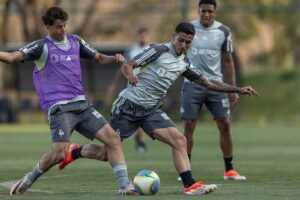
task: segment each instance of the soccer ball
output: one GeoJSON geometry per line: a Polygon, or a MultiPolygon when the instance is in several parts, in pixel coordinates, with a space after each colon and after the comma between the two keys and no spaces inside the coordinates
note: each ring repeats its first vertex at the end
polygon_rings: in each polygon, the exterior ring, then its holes
{"type": "Polygon", "coordinates": [[[153,195],[158,192],[160,185],[160,181],[159,177],[154,171],[148,170],[143,170],[139,172],[138,172],[133,181],[135,191],[139,193],[141,195],[153,195]]]}

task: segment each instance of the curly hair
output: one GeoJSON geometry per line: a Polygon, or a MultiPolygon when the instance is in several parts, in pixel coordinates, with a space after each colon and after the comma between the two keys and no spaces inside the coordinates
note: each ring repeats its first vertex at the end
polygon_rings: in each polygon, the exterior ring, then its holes
{"type": "Polygon", "coordinates": [[[54,24],[55,20],[59,20],[66,21],[68,20],[68,13],[63,10],[62,8],[58,7],[52,7],[47,9],[42,17],[43,23],[46,25],[50,25],[50,26],[54,24]]]}

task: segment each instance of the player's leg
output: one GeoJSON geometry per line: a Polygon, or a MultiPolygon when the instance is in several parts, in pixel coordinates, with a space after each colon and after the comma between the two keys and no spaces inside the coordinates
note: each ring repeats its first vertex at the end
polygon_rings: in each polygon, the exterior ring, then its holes
{"type": "Polygon", "coordinates": [[[186,140],[184,136],[174,127],[168,127],[170,128],[165,128],[153,130],[153,136],[157,139],[171,146],[172,150],[172,155],[173,163],[175,167],[181,178],[182,182],[184,186],[184,193],[190,195],[195,195],[208,194],[216,190],[217,186],[214,184],[207,185],[201,182],[197,182],[193,179],[191,169],[190,163],[187,155],[186,148],[186,140]]]}
{"type": "Polygon", "coordinates": [[[133,195],[137,194],[133,189],[132,185],[128,177],[126,161],[123,152],[121,145],[121,141],[120,137],[106,121],[103,116],[92,107],[91,107],[80,114],[81,119],[83,119],[76,127],[77,131],[89,139],[96,139],[105,144],[105,149],[98,145],[85,145],[82,147],[81,156],[85,156],[87,158],[99,159],[103,154],[107,154],[108,161],[109,161],[113,169],[113,171],[118,181],[120,190],[119,193],[123,195],[133,195]],[[95,151],[102,151],[100,153],[95,151]]]}
{"type": "Polygon", "coordinates": [[[187,152],[190,162],[191,160],[192,150],[194,142],[193,138],[194,132],[195,129],[197,124],[197,120],[195,119],[188,119],[184,120],[184,136],[186,137],[187,143],[187,152]]]}
{"type": "Polygon", "coordinates": [[[52,144],[52,151],[44,155],[32,171],[28,173],[21,179],[12,185],[10,192],[10,195],[20,195],[24,193],[27,189],[31,187],[31,186],[41,175],[45,173],[51,168],[55,165],[62,161],[65,157],[67,153],[67,149],[70,143],[66,142],[58,142],[52,144]]]}
{"type": "Polygon", "coordinates": [[[68,165],[74,161],[80,158],[96,159],[97,160],[104,161],[108,161],[107,154],[106,150],[104,145],[98,144],[87,144],[80,146],[77,144],[71,144],[69,148],[68,153],[66,157],[58,166],[59,169],[62,170],[68,165]]]}
{"type": "Polygon", "coordinates": [[[172,157],[173,163],[182,180],[184,187],[184,193],[186,194],[195,195],[211,193],[216,189],[216,185],[206,185],[202,183],[195,181],[192,176],[191,170],[191,166],[188,158],[186,149],[187,145],[185,137],[176,128],[174,123],[170,120],[168,116],[160,110],[158,110],[148,117],[142,125],[142,127],[145,131],[148,134],[152,137],[167,144],[171,147],[172,151],[172,157]]]}
{"type": "Polygon", "coordinates": [[[141,152],[146,152],[147,150],[147,146],[144,140],[144,132],[142,128],[138,128],[136,132],[135,133],[135,141],[136,149],[141,152]]]}
{"type": "Polygon", "coordinates": [[[224,163],[225,167],[224,178],[226,180],[244,180],[247,178],[244,176],[239,175],[235,170],[234,170],[232,161],[233,159],[233,144],[231,132],[230,127],[230,117],[229,119],[230,113],[228,94],[220,93],[210,92],[207,99],[206,104],[206,105],[213,115],[220,133],[220,147],[223,154],[224,163]]]}
{"type": "Polygon", "coordinates": [[[49,122],[52,135],[52,151],[44,155],[33,170],[27,174],[19,181],[12,185],[10,192],[11,195],[19,195],[25,192],[40,176],[46,172],[52,167],[60,162],[65,159],[68,150],[71,131],[76,123],[74,119],[74,115],[67,113],[63,113],[53,112],[49,118],[49,122]]]}
{"type": "Polygon", "coordinates": [[[187,151],[189,159],[191,162],[192,150],[194,142],[193,137],[195,129],[197,124],[197,120],[199,113],[200,112],[205,98],[206,92],[206,90],[201,87],[194,84],[188,83],[184,83],[181,95],[181,99],[180,118],[185,121],[184,122],[184,136],[186,137],[187,141],[187,151]]]}
{"type": "MultiPolygon", "coordinates": [[[[80,147],[76,144],[74,148],[71,147],[66,158],[59,166],[60,169],[63,169],[69,164],[75,160],[82,157],[82,158],[95,159],[103,161],[107,161],[108,159],[106,147],[98,144],[86,144],[80,147]]],[[[126,119],[118,116],[119,115],[114,115],[114,112],[112,112],[112,118],[111,122],[112,128],[120,133],[121,129],[122,138],[128,138],[131,134],[135,132],[138,127],[138,124],[132,123],[126,119]]],[[[93,139],[95,136],[94,131],[98,132],[97,130],[102,128],[106,124],[106,120],[99,114],[99,119],[88,118],[90,122],[81,123],[81,125],[77,126],[76,130],[81,133],[86,133],[85,136],[90,139],[93,139]],[[91,128],[91,127],[95,127],[91,130],[87,130],[91,128]],[[92,121],[96,119],[98,121],[92,121]]],[[[114,111],[116,107],[121,106],[117,103],[120,101],[124,103],[124,101],[120,98],[116,100],[112,109],[114,111]]]]}

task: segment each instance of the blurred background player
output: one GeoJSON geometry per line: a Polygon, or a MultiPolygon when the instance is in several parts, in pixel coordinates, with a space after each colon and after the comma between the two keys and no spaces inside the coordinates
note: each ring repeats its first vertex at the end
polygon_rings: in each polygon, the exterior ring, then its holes
{"type": "MultiPolygon", "coordinates": [[[[192,64],[200,73],[205,75],[210,79],[223,82],[223,75],[220,67],[223,66],[226,78],[230,85],[236,85],[234,65],[232,57],[233,50],[230,29],[217,21],[215,21],[217,4],[215,0],[200,0],[198,9],[199,19],[192,21],[192,23],[197,31],[191,46],[187,53],[187,56],[192,64]],[[223,65],[220,63],[223,61],[223,65]]],[[[190,161],[191,159],[193,144],[193,134],[197,123],[197,119],[203,105],[204,103],[212,114],[220,132],[220,145],[223,155],[225,165],[224,180],[244,180],[247,178],[241,175],[234,170],[232,161],[233,159],[233,149],[232,138],[230,128],[230,106],[233,106],[237,104],[239,97],[237,93],[231,93],[231,102],[229,103],[228,95],[225,93],[220,93],[208,90],[203,87],[193,83],[185,79],[182,88],[182,92],[180,113],[181,119],[185,120],[184,129],[184,134],[187,140],[187,150],[190,161]]]]}
{"type": "Polygon", "coordinates": [[[19,61],[34,61],[35,67],[33,74],[33,79],[39,99],[40,104],[44,112],[48,114],[49,125],[51,130],[52,146],[51,151],[43,156],[32,171],[27,174],[11,186],[10,195],[21,195],[42,175],[54,166],[62,161],[66,158],[70,144],[71,135],[74,129],[87,138],[91,140],[95,139],[102,142],[108,150],[108,159],[119,184],[119,194],[124,195],[131,194],[135,194],[133,187],[128,178],[127,167],[121,145],[120,138],[107,122],[101,114],[95,110],[91,104],[86,100],[84,88],[82,84],[80,58],[90,59],[102,64],[109,64],[124,61],[124,57],[119,54],[112,56],[107,56],[98,52],[78,36],[66,34],[66,27],[68,18],[68,14],[61,8],[57,7],[48,8],[42,17],[42,19],[48,33],[46,37],[31,43],[17,51],[11,52],[0,52],[0,60],[4,62],[11,63],[19,61]]]}
{"type": "MultiPolygon", "coordinates": [[[[126,58],[127,60],[131,60],[132,58],[140,53],[142,53],[145,49],[149,47],[150,33],[149,29],[145,27],[142,27],[138,29],[136,37],[136,43],[129,48],[125,53],[126,58]]],[[[124,76],[122,75],[121,70],[118,70],[118,71],[115,76],[107,91],[109,95],[108,95],[110,99],[115,96],[116,91],[118,87],[118,85],[120,85],[121,80],[124,80],[124,76]]],[[[140,127],[136,132],[134,138],[135,136],[135,145],[136,149],[140,152],[145,152],[149,149],[148,148],[143,138],[144,132],[140,127]]],[[[135,69],[133,73],[137,73],[139,69],[135,69]]]]}

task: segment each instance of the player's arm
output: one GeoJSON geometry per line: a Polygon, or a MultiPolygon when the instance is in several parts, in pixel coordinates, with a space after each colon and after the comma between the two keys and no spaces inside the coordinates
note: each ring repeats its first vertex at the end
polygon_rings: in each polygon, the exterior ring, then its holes
{"type": "Polygon", "coordinates": [[[205,87],[210,90],[221,92],[232,93],[247,94],[251,96],[258,96],[258,92],[254,90],[251,86],[239,87],[228,84],[213,80],[209,79],[205,75],[199,74],[190,69],[187,69],[182,75],[191,81],[197,84],[205,87]]]}
{"type": "Polygon", "coordinates": [[[44,45],[44,41],[42,40],[36,40],[19,49],[18,51],[10,52],[0,52],[0,61],[2,61],[8,63],[14,63],[14,62],[26,60],[27,61],[33,61],[39,59],[43,51],[44,45]]]}
{"type": "Polygon", "coordinates": [[[23,60],[24,58],[23,54],[19,51],[9,52],[2,52],[1,50],[0,55],[0,61],[7,63],[12,63],[23,60]]]}
{"type": "Polygon", "coordinates": [[[114,63],[118,63],[124,61],[124,57],[120,54],[115,54],[114,56],[110,56],[100,53],[80,37],[77,35],[73,35],[79,44],[80,48],[80,57],[86,59],[93,60],[101,64],[106,65],[114,63]]]}
{"type": "Polygon", "coordinates": [[[118,53],[113,56],[110,56],[102,54],[98,52],[97,52],[94,58],[94,62],[95,61],[101,64],[106,65],[114,63],[119,63],[124,61],[125,60],[124,57],[120,54],[118,54],[118,53]]]}
{"type": "Polygon", "coordinates": [[[158,58],[165,52],[169,50],[167,46],[162,44],[160,45],[152,45],[141,53],[136,56],[127,63],[123,65],[121,69],[123,74],[128,80],[129,84],[136,86],[136,84],[138,81],[138,79],[136,75],[134,75],[133,70],[135,68],[147,65],[154,61],[158,58]]]}
{"type": "MultiPolygon", "coordinates": [[[[222,46],[222,59],[225,75],[228,82],[230,84],[236,87],[235,70],[234,64],[232,56],[233,49],[231,33],[229,28],[225,26],[223,26],[220,28],[224,31],[225,37],[225,39],[222,46]]],[[[231,96],[231,106],[233,106],[237,104],[239,99],[239,95],[237,93],[233,93],[229,96],[231,96]]]]}
{"type": "Polygon", "coordinates": [[[121,68],[121,70],[124,76],[125,76],[128,81],[128,83],[134,86],[136,86],[136,84],[138,81],[138,79],[136,75],[134,75],[133,70],[134,68],[138,67],[138,65],[136,61],[136,60],[133,59],[128,62],[129,63],[124,64],[121,68]]]}
{"type": "MultiPolygon", "coordinates": [[[[228,52],[224,53],[222,53],[222,58],[225,74],[227,79],[229,83],[230,84],[234,86],[236,85],[235,72],[234,63],[233,61],[232,54],[228,52]]],[[[232,106],[236,105],[239,99],[239,95],[236,93],[232,93],[231,96],[231,106],[232,106]]]]}

